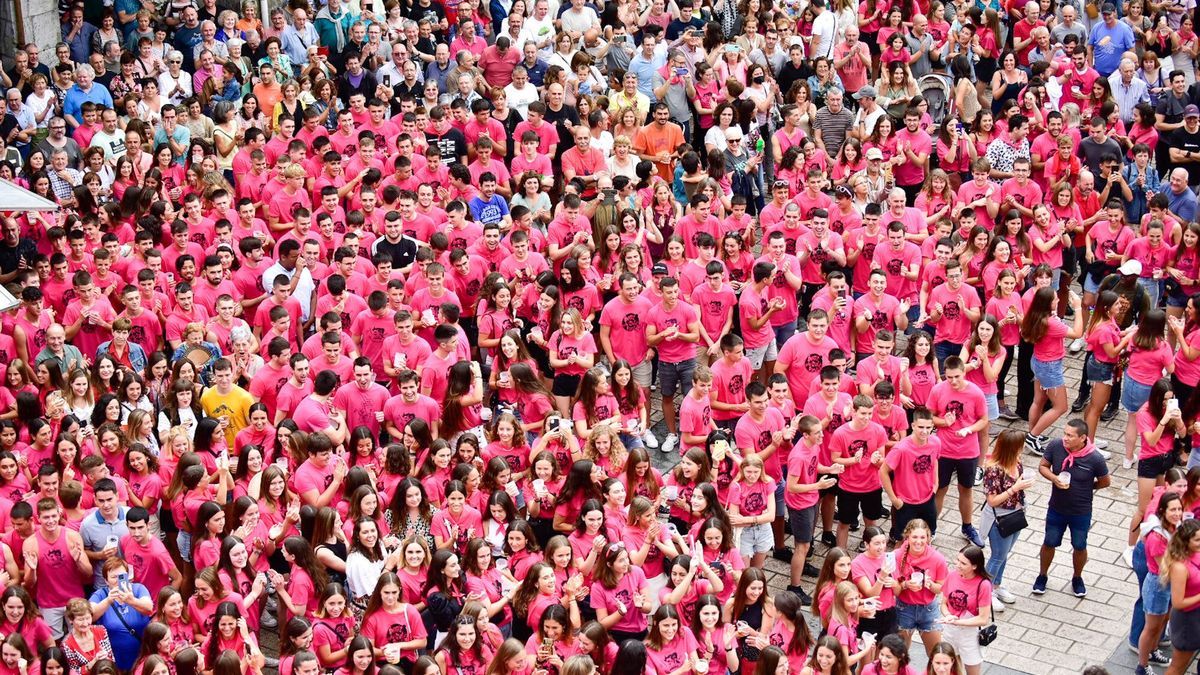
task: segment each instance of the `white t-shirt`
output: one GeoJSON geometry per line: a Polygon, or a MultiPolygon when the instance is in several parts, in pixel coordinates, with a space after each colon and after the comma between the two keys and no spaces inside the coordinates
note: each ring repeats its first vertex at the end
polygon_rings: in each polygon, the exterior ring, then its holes
{"type": "Polygon", "coordinates": [[[837,30],[837,19],[834,13],[826,9],[815,19],[812,29],[812,37],[813,45],[819,43],[814,52],[809,55],[814,59],[822,56],[831,57],[833,52],[837,30]]]}

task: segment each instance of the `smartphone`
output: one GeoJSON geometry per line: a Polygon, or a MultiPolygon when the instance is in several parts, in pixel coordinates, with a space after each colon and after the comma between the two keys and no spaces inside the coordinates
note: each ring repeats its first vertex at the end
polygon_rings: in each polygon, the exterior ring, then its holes
{"type": "Polygon", "coordinates": [[[1179,405],[1178,399],[1174,398],[1166,400],[1166,410],[1169,412],[1179,409],[1179,405]]]}
{"type": "Polygon", "coordinates": [[[570,432],[571,426],[571,421],[564,418],[559,418],[558,420],[557,429],[559,432],[565,434],[570,432]]]}
{"type": "Polygon", "coordinates": [[[686,68],[676,68],[675,70],[674,68],[674,73],[678,76],[682,76],[686,75],[688,71],[687,70],[686,68]]]}

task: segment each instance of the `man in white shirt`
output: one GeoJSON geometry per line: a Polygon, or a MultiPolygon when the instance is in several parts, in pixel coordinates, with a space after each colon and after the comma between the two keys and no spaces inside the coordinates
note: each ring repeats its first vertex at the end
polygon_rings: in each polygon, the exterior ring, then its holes
{"type": "Polygon", "coordinates": [[[827,10],[825,0],[812,0],[810,6],[815,14],[810,41],[810,48],[808,52],[812,59],[822,57],[831,58],[834,49],[837,27],[837,22],[835,14],[827,10]]]}

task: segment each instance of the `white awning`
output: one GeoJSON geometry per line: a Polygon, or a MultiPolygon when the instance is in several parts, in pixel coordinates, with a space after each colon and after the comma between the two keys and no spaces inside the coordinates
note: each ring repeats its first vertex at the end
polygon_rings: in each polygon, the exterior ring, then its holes
{"type": "Polygon", "coordinates": [[[19,212],[24,211],[47,212],[56,212],[59,208],[58,204],[6,180],[0,180],[0,212],[19,212]]]}

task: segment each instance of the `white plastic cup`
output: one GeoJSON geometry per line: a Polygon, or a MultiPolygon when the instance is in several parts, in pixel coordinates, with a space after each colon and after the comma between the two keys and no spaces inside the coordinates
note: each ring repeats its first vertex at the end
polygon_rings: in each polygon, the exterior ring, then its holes
{"type": "Polygon", "coordinates": [[[678,486],[670,485],[665,487],[665,491],[666,499],[672,502],[678,499],[679,494],[679,490],[678,486]]]}
{"type": "Polygon", "coordinates": [[[482,407],[480,411],[480,417],[483,422],[487,422],[491,420],[493,415],[491,408],[487,407],[482,407]]]}
{"type": "Polygon", "coordinates": [[[702,659],[698,659],[694,665],[694,671],[698,673],[707,673],[709,670],[709,664],[708,660],[702,659]]]}
{"type": "Polygon", "coordinates": [[[517,485],[515,481],[509,481],[505,486],[505,490],[510,496],[514,494],[518,491],[517,485]]]}
{"type": "Polygon", "coordinates": [[[507,385],[511,381],[511,377],[509,372],[506,370],[499,373],[498,377],[498,381],[500,384],[507,385]]]}
{"type": "Polygon", "coordinates": [[[429,324],[434,323],[436,318],[432,309],[427,309],[422,312],[422,319],[424,323],[429,324]]]}
{"type": "Polygon", "coordinates": [[[925,575],[921,572],[915,572],[911,575],[910,580],[919,584],[923,585],[925,579],[925,575]]]}
{"type": "Polygon", "coordinates": [[[508,568],[508,562],[506,558],[498,558],[494,561],[494,565],[497,570],[502,572],[508,568]]]}
{"type": "Polygon", "coordinates": [[[542,479],[533,479],[532,484],[533,488],[536,494],[545,494],[545,481],[542,479]]]}
{"type": "Polygon", "coordinates": [[[1071,475],[1069,471],[1063,471],[1058,474],[1058,478],[1063,482],[1069,487],[1071,480],[1071,475]]]}
{"type": "Polygon", "coordinates": [[[1032,480],[1036,477],[1036,473],[1034,469],[1027,467],[1025,467],[1022,472],[1022,479],[1027,480],[1032,480]]]}

